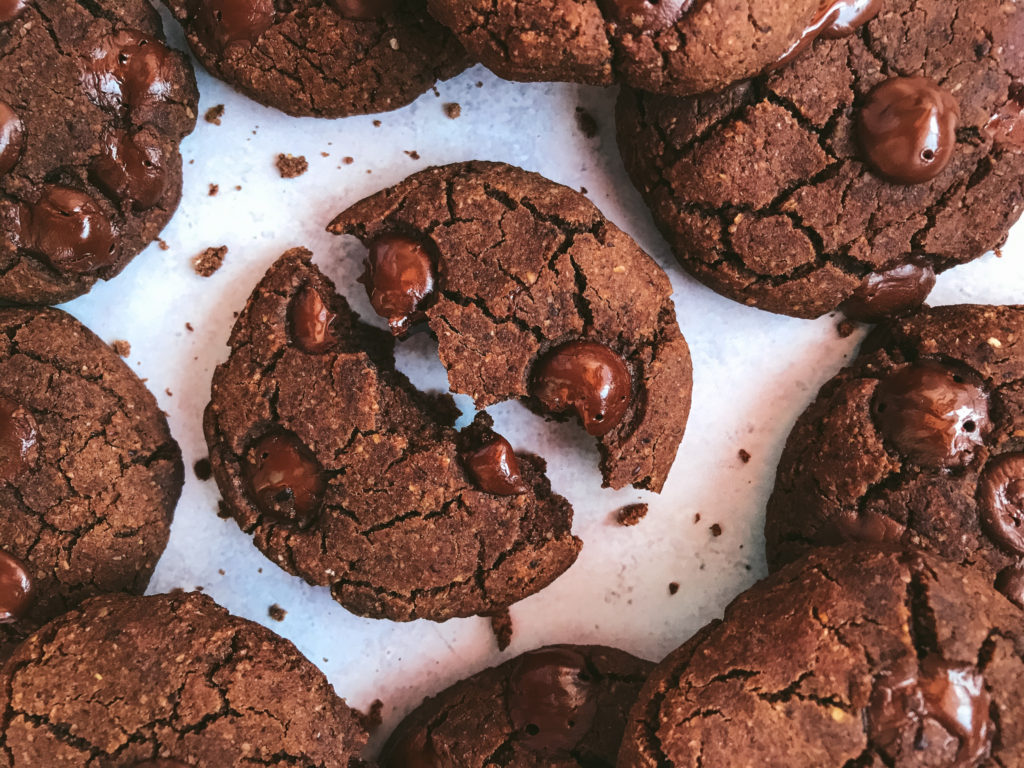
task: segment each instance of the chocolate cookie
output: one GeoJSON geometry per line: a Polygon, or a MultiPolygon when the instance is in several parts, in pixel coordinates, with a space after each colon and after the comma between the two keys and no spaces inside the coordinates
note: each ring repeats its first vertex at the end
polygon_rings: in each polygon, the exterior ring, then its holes
{"type": "Polygon", "coordinates": [[[427,0],[432,13],[455,32],[472,56],[506,79],[533,81],[558,80],[605,85],[620,82],[655,93],[686,95],[715,90],[783,64],[800,54],[817,36],[844,36],[878,12],[882,0],[774,0],[753,5],[725,0],[539,0],[427,0]]]}
{"type": "Polygon", "coordinates": [[[498,764],[507,768],[573,768],[613,768],[628,714],[646,677],[654,665],[618,650],[599,646],[556,645],[538,649],[460,681],[434,697],[427,699],[400,724],[385,746],[379,761],[381,768],[479,768],[498,764]]]}
{"type": "Polygon", "coordinates": [[[754,766],[893,768],[1007,766],[1024,764],[1024,727],[1019,704],[1024,691],[1024,616],[973,572],[924,554],[902,554],[853,547],[821,550],[769,577],[739,597],[726,610],[724,620],[711,623],[659,665],[651,675],[630,715],[618,768],[754,766]]]}
{"type": "Polygon", "coordinates": [[[29,304],[60,303],[87,292],[98,279],[111,279],[162,230],[178,206],[182,185],[179,143],[194,128],[198,98],[192,66],[186,56],[165,46],[159,17],[147,0],[6,0],[0,4],[0,190],[0,300],[29,304]]]}
{"type": "Polygon", "coordinates": [[[273,265],[253,293],[230,335],[231,356],[216,372],[204,426],[214,473],[228,511],[268,558],[312,584],[330,586],[335,600],[359,615],[397,620],[449,618],[496,612],[546,586],[574,562],[581,544],[571,533],[572,511],[565,499],[552,493],[542,459],[513,452],[507,441],[492,432],[486,416],[458,434],[452,427],[458,413],[450,397],[420,394],[394,367],[391,335],[364,325],[310,260],[310,252],[296,248],[273,265]]]}
{"type": "Polygon", "coordinates": [[[328,681],[291,643],[259,625],[231,615],[203,594],[177,594],[146,597],[107,596],[94,599],[36,632],[17,651],[0,672],[0,766],[7,768],[38,768],[42,766],[137,768],[288,766],[348,768],[367,740],[359,715],[338,698],[328,681]]]}
{"type": "Polygon", "coordinates": [[[181,454],[152,395],[112,349],[64,311],[0,308],[0,662],[26,634],[90,596],[108,592],[143,592],[167,542],[173,513],[183,482],[181,454]]]}
{"type": "Polygon", "coordinates": [[[410,324],[425,320],[436,337],[452,391],[472,396],[478,408],[519,397],[539,413],[577,414],[589,433],[598,437],[605,486],[662,490],[684,431],[691,397],[691,365],[688,349],[677,325],[668,277],[628,236],[612,224],[581,194],[536,175],[501,163],[470,162],[429,169],[357,204],[335,218],[328,229],[337,234],[354,234],[369,248],[364,279],[373,306],[400,335],[410,324]]]}
{"type": "Polygon", "coordinates": [[[959,305],[922,310],[909,318],[878,327],[852,364],[827,383],[794,427],[783,454],[766,516],[768,562],[778,567],[813,546],[855,540],[898,542],[931,550],[952,561],[979,568],[1012,599],[1024,607],[1024,347],[1024,307],[959,305]]]}
{"type": "Polygon", "coordinates": [[[437,82],[457,75],[469,64],[465,52],[452,35],[426,13],[425,0],[163,0],[183,25],[192,51],[211,73],[257,101],[296,116],[340,117],[393,110],[411,102],[437,82]]]}
{"type": "Polygon", "coordinates": [[[842,306],[853,319],[873,320],[919,306],[932,287],[936,273],[973,259],[1001,243],[1024,207],[1024,137],[1020,115],[1024,100],[1024,7],[1002,1],[886,0],[880,13],[855,35],[836,40],[822,39],[788,67],[714,95],[680,100],[623,91],[618,108],[619,143],[628,171],[683,266],[712,289],[749,305],[799,317],[815,317],[842,306]]]}

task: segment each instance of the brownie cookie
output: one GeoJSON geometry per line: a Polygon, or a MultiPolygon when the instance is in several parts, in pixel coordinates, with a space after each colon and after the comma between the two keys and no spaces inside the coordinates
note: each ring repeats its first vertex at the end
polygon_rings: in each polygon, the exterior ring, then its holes
{"type": "Polygon", "coordinates": [[[258,102],[296,116],[340,117],[393,110],[408,104],[436,83],[459,73],[469,64],[465,52],[452,35],[426,13],[425,0],[163,0],[183,25],[192,51],[210,72],[258,102]]]}
{"type": "Polygon", "coordinates": [[[441,621],[452,617],[494,613],[546,586],[573,563],[582,544],[571,533],[572,511],[565,499],[552,493],[542,459],[513,452],[507,441],[492,432],[486,416],[458,434],[452,427],[458,412],[450,397],[421,394],[394,367],[392,336],[364,324],[310,260],[311,253],[298,248],[285,254],[260,281],[230,335],[231,357],[216,370],[204,425],[213,469],[227,510],[269,559],[312,584],[330,586],[335,600],[359,615],[403,621],[424,618],[441,621]]]}
{"type": "Polygon", "coordinates": [[[929,555],[880,551],[854,547],[821,550],[764,580],[736,599],[726,610],[724,620],[712,622],[656,667],[630,715],[618,768],[764,766],[871,768],[970,768],[1024,764],[1024,725],[1019,704],[1024,691],[1024,616],[975,573],[929,555]]]}
{"type": "Polygon", "coordinates": [[[0,662],[26,634],[90,596],[105,592],[143,592],[168,539],[172,515],[184,481],[180,451],[153,396],[111,348],[64,311],[0,308],[0,662]]]}
{"type": "Polygon", "coordinates": [[[428,698],[400,724],[385,746],[379,761],[381,768],[479,768],[498,764],[507,768],[613,768],[628,714],[642,685],[654,665],[618,650],[599,646],[556,645],[538,649],[460,681],[434,697],[428,698]]]}
{"type": "Polygon", "coordinates": [[[933,551],[947,559],[981,569],[1009,598],[1024,606],[1024,306],[1005,307],[962,305],[925,309],[910,317],[878,327],[854,362],[826,384],[793,429],[783,454],[765,522],[769,563],[778,567],[816,545],[852,540],[905,543],[933,551]]]}
{"type": "Polygon", "coordinates": [[[98,279],[111,279],[165,227],[179,203],[182,183],[179,143],[195,126],[198,95],[189,58],[165,46],[159,16],[146,0],[8,0],[0,4],[0,141],[0,300],[29,304],[60,303],[87,292],[98,279]]]}
{"type": "Polygon", "coordinates": [[[425,320],[436,337],[452,391],[471,396],[479,409],[509,398],[521,398],[539,414],[576,413],[589,433],[598,437],[605,486],[662,489],[684,432],[691,396],[691,365],[688,349],[676,321],[669,280],[654,261],[578,192],[517,168],[500,163],[470,162],[428,169],[351,207],[330,223],[330,232],[355,235],[369,248],[364,279],[373,306],[400,335],[413,323],[425,320]]]}
{"type": "Polygon", "coordinates": [[[683,266],[712,289],[749,305],[798,317],[813,318],[842,306],[852,318],[872,321],[919,306],[932,287],[936,273],[972,259],[999,245],[1024,207],[1024,139],[1020,115],[1024,100],[1024,7],[1001,0],[886,0],[880,13],[854,36],[818,40],[809,52],[785,68],[714,95],[679,100],[623,91],[618,108],[619,143],[628,171],[683,266]]]}
{"type": "Polygon", "coordinates": [[[122,768],[183,767],[302,766],[306,768],[348,768],[368,738],[358,715],[338,697],[324,676],[288,641],[257,624],[231,615],[204,595],[181,593],[148,597],[108,596],[96,598],[38,631],[21,646],[0,672],[0,767],[13,768],[49,766],[122,768]]]}
{"type": "Polygon", "coordinates": [[[882,0],[773,0],[756,4],[726,0],[518,0],[427,0],[432,13],[455,32],[472,56],[506,79],[532,81],[559,80],[605,85],[622,82],[646,91],[683,96],[713,90],[782,65],[798,55],[818,36],[844,36],[878,12],[882,0]]]}

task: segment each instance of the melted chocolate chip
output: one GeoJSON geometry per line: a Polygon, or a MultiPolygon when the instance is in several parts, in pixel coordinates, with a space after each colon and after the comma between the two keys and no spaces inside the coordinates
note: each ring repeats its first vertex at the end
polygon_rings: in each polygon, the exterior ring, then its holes
{"type": "Polygon", "coordinates": [[[842,305],[841,309],[851,319],[862,322],[874,323],[889,317],[895,317],[920,307],[934,286],[936,278],[934,270],[929,264],[912,261],[889,270],[869,273],[851,296],[842,305]]]}
{"type": "Polygon", "coordinates": [[[123,104],[135,108],[166,100],[171,92],[176,62],[170,49],[158,40],[138,31],[125,29],[102,38],[93,48],[84,66],[83,82],[92,99],[97,103],[115,109],[123,104]]]}
{"type": "Polygon", "coordinates": [[[477,450],[463,455],[463,462],[479,488],[485,492],[501,496],[517,495],[526,492],[527,486],[522,478],[518,460],[509,442],[501,436],[496,436],[492,440],[477,450]]]}
{"type": "Polygon", "coordinates": [[[10,22],[17,18],[26,8],[26,4],[25,0],[0,0],[0,24],[5,24],[10,22]]]}
{"type": "Polygon", "coordinates": [[[543,755],[557,755],[571,752],[591,729],[597,709],[596,691],[583,655],[569,649],[549,648],[524,654],[510,678],[507,696],[508,712],[519,742],[526,748],[543,755]]]}
{"type": "Polygon", "coordinates": [[[569,342],[554,350],[539,363],[533,375],[533,394],[549,412],[558,413],[572,409],[579,415],[587,432],[596,436],[602,436],[614,428],[621,420],[629,405],[631,397],[631,379],[629,371],[622,357],[603,344],[586,341],[569,342]]]}
{"type": "Polygon", "coordinates": [[[607,17],[627,30],[636,33],[651,33],[667,29],[675,25],[693,6],[695,0],[600,0],[600,4],[607,17]]]}
{"type": "Polygon", "coordinates": [[[781,68],[796,58],[808,48],[820,37],[836,39],[851,35],[877,15],[882,8],[883,0],[821,0],[818,14],[798,39],[775,64],[774,68],[781,68]]]}
{"type": "Polygon", "coordinates": [[[273,25],[276,15],[273,0],[205,0],[200,4],[195,20],[195,28],[197,36],[206,48],[214,52],[226,52],[232,48],[248,48],[255,44],[263,33],[273,25]]]}
{"type": "Polygon", "coordinates": [[[11,107],[5,102],[0,99],[0,174],[6,174],[16,165],[21,156],[24,143],[24,127],[22,121],[11,107]]]}
{"type": "Polygon", "coordinates": [[[880,380],[873,399],[872,412],[876,424],[883,435],[905,459],[922,466],[937,468],[967,465],[990,430],[988,397],[974,375],[929,359],[900,367],[880,380]]]}
{"type": "Polygon", "coordinates": [[[1024,453],[1010,453],[993,458],[986,465],[978,481],[977,494],[982,523],[989,536],[1008,551],[1017,555],[1024,555],[1024,453]]]}
{"type": "Polygon", "coordinates": [[[417,730],[403,735],[391,743],[386,752],[381,757],[380,763],[383,768],[449,768],[457,763],[449,756],[442,755],[424,730],[417,730]]]}
{"type": "Polygon", "coordinates": [[[145,133],[138,133],[132,136],[123,131],[115,130],[107,134],[102,154],[94,158],[90,165],[90,177],[97,187],[114,200],[131,204],[137,210],[144,210],[155,206],[163,197],[167,183],[167,177],[162,148],[145,133]]]}
{"type": "Polygon", "coordinates": [[[255,505],[262,513],[277,522],[294,524],[305,528],[315,519],[320,507],[326,485],[321,467],[311,452],[294,434],[278,429],[256,441],[246,454],[244,471],[247,483],[255,505]]]}
{"type": "Polygon", "coordinates": [[[370,245],[364,273],[360,280],[366,287],[371,303],[378,315],[387,319],[394,334],[404,333],[417,318],[426,298],[433,292],[435,284],[435,274],[433,262],[422,242],[402,235],[384,235],[370,245]]]}
{"type": "Polygon", "coordinates": [[[1009,98],[992,117],[986,125],[985,130],[996,145],[1016,151],[1024,151],[1024,83],[1014,83],[1010,89],[1009,98]]]}
{"type": "Polygon", "coordinates": [[[31,248],[39,253],[56,269],[64,273],[87,274],[116,264],[114,235],[110,221],[94,199],[88,195],[73,189],[56,185],[49,185],[44,188],[41,198],[31,209],[29,240],[31,248]]]}
{"type": "Polygon", "coordinates": [[[33,467],[37,456],[38,428],[34,417],[30,411],[5,397],[0,396],[0,482],[11,483],[24,471],[33,467]]]}
{"type": "Polygon", "coordinates": [[[842,514],[835,521],[834,526],[838,537],[837,544],[848,541],[864,542],[874,544],[897,543],[901,541],[906,529],[904,525],[885,515],[869,510],[860,513],[842,514]]]}
{"type": "Polygon", "coordinates": [[[397,5],[397,0],[328,0],[330,5],[344,18],[355,20],[373,20],[378,19],[393,11],[397,5]]]}
{"type": "Polygon", "coordinates": [[[995,584],[996,588],[1005,596],[1019,607],[1024,608],[1024,565],[1009,566],[998,574],[995,584]]]}
{"type": "Polygon", "coordinates": [[[860,142],[870,165],[882,177],[899,184],[916,184],[932,180],[943,171],[951,159],[956,145],[956,133],[959,117],[959,106],[953,96],[931,79],[918,77],[894,77],[880,83],[868,95],[858,114],[858,130],[860,142]]]}
{"type": "Polygon", "coordinates": [[[307,285],[297,295],[290,305],[289,316],[292,336],[295,343],[301,350],[313,354],[317,354],[330,350],[339,343],[333,326],[338,316],[328,308],[317,290],[307,285]]]}
{"type": "Polygon", "coordinates": [[[0,624],[8,624],[13,623],[25,617],[31,608],[34,600],[33,584],[27,566],[19,559],[0,549],[0,624]]]}

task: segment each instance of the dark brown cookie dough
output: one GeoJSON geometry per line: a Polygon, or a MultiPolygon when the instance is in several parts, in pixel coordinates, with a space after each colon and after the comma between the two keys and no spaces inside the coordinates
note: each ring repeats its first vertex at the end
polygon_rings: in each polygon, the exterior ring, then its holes
{"type": "Polygon", "coordinates": [[[383,749],[379,763],[382,768],[479,768],[494,765],[516,768],[613,768],[629,710],[653,665],[619,650],[598,646],[555,645],[535,650],[461,681],[425,701],[400,724],[383,749]]]}
{"type": "Polygon", "coordinates": [[[184,26],[191,49],[209,71],[256,101],[296,116],[340,117],[393,110],[408,104],[439,81],[455,76],[469,64],[465,52],[452,35],[426,13],[425,0],[163,0],[184,26]]]}
{"type": "Polygon", "coordinates": [[[146,597],[107,596],[94,599],[46,626],[27,640],[0,671],[0,762],[4,768],[39,768],[43,766],[134,768],[153,766],[239,768],[255,766],[304,766],[320,768],[348,768],[367,740],[359,716],[338,697],[324,676],[289,642],[258,624],[230,615],[205,595],[179,593],[146,597]]]}
{"type": "Polygon", "coordinates": [[[565,499],[552,493],[542,459],[526,454],[512,454],[506,442],[490,430],[487,416],[458,434],[453,428],[457,411],[450,397],[421,394],[394,367],[391,336],[362,323],[310,260],[310,252],[298,249],[286,253],[269,271],[253,293],[230,335],[231,356],[216,371],[204,425],[214,473],[229,512],[269,559],[312,584],[330,586],[335,600],[359,615],[397,620],[434,619],[494,613],[546,586],[573,563],[581,544],[571,533],[572,511],[565,499]],[[481,452],[493,454],[482,465],[490,474],[474,474],[471,460],[481,452]]]}
{"type": "Polygon", "coordinates": [[[688,349],[676,322],[669,280],[657,264],[578,192],[517,168],[500,163],[470,162],[428,169],[351,207],[330,223],[330,232],[355,235],[370,248],[367,279],[377,311],[388,317],[385,288],[411,287],[386,284],[388,260],[395,240],[419,244],[431,279],[416,288],[416,300],[392,324],[398,331],[424,318],[438,339],[441,360],[446,366],[452,391],[471,396],[479,409],[509,398],[520,398],[540,413],[577,410],[589,432],[598,437],[605,485],[618,488],[630,485],[661,491],[684,431],[691,397],[691,365],[688,349]]]}
{"type": "Polygon", "coordinates": [[[783,454],[766,516],[768,562],[776,566],[793,559],[812,546],[854,540],[899,542],[931,550],[952,561],[979,568],[1024,607],[1024,417],[1024,307],[958,305],[923,310],[906,319],[879,326],[865,344],[858,359],[827,383],[794,427],[783,454]]]}
{"type": "Polygon", "coordinates": [[[58,303],[87,292],[98,279],[110,279],[157,236],[178,206],[182,185],[179,143],[194,128],[198,98],[192,67],[186,56],[165,46],[159,17],[147,0],[13,0],[0,12],[0,189],[0,300],[30,304],[58,303]]]}
{"type": "Polygon", "coordinates": [[[0,660],[29,632],[93,595],[118,591],[142,593],[168,540],[171,521],[184,479],[180,452],[151,393],[109,346],[63,311],[0,308],[0,546],[0,660]],[[23,600],[22,576],[31,581],[29,600],[23,600]]]}
{"type": "Polygon", "coordinates": [[[821,550],[769,577],[739,597],[726,610],[724,620],[711,623],[661,663],[650,676],[630,717],[617,768],[768,766],[867,768],[974,768],[1024,764],[1024,727],[1019,704],[1024,691],[1024,635],[1021,612],[990,588],[979,575],[931,556],[850,547],[821,550]]]}
{"type": "MultiPolygon", "coordinates": [[[[683,266],[712,289],[748,305],[800,317],[817,317],[848,301],[851,315],[868,320],[919,305],[933,285],[935,273],[973,259],[1001,243],[1024,206],[1024,146],[1014,130],[1024,95],[1024,8],[998,0],[950,3],[938,0],[887,0],[880,14],[852,37],[818,41],[809,52],[784,69],[716,94],[684,100],[623,91],[618,108],[619,143],[628,171],[683,266]],[[941,94],[925,97],[922,81],[902,118],[925,117],[919,124],[948,127],[948,111],[958,110],[956,141],[945,166],[933,179],[908,184],[889,181],[890,163],[877,169],[864,145],[866,137],[885,138],[875,111],[894,91],[875,88],[893,77],[928,79],[941,94]],[[880,273],[886,273],[884,289],[878,285],[880,273]]],[[[918,147],[935,171],[946,158],[938,144],[918,147]]],[[[890,152],[909,151],[922,137],[909,134],[888,147],[890,152]]],[[[910,157],[895,166],[905,181],[921,176],[907,173],[910,157]]]]}

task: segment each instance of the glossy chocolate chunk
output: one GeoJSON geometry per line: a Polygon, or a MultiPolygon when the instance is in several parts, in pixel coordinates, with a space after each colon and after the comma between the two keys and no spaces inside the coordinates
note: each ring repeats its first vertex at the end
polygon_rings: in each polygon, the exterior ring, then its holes
{"type": "Polygon", "coordinates": [[[909,312],[921,306],[934,286],[936,278],[932,265],[913,261],[882,272],[873,272],[867,275],[851,297],[841,305],[842,311],[853,320],[872,323],[909,312]]]}
{"type": "Polygon", "coordinates": [[[33,605],[34,596],[32,580],[26,564],[6,551],[0,550],[0,624],[8,624],[13,623],[26,616],[33,605]]]}
{"type": "Polygon", "coordinates": [[[1024,83],[1012,83],[1008,100],[999,108],[986,125],[986,132],[997,145],[1019,152],[1024,152],[1024,83]]]}
{"type": "Polygon", "coordinates": [[[8,173],[17,163],[21,156],[24,145],[24,125],[15,111],[5,102],[0,99],[0,174],[8,173]]]}
{"type": "Polygon", "coordinates": [[[38,427],[35,419],[30,411],[6,397],[0,396],[0,483],[10,483],[24,471],[33,467],[37,457],[38,427]]]}
{"type": "Polygon", "coordinates": [[[881,433],[904,459],[922,466],[935,468],[967,465],[990,430],[988,395],[971,374],[931,360],[924,360],[898,368],[879,381],[872,404],[872,415],[881,433]]]}
{"type": "Polygon", "coordinates": [[[597,699],[594,685],[583,656],[573,650],[562,648],[548,648],[523,655],[510,679],[507,697],[508,712],[519,741],[526,747],[540,754],[554,756],[571,752],[591,729],[597,710],[597,699]]]}
{"type": "Polygon", "coordinates": [[[164,101],[171,95],[173,74],[177,64],[170,49],[158,40],[139,31],[125,29],[104,37],[92,50],[84,68],[83,81],[92,99],[103,106],[115,108],[123,104],[133,108],[144,107],[151,103],[164,101]]]}
{"type": "Polygon", "coordinates": [[[989,536],[1008,552],[1018,555],[1024,555],[1024,453],[1010,453],[990,459],[979,478],[977,496],[982,521],[989,536]]]}
{"type": "Polygon", "coordinates": [[[310,450],[292,433],[281,430],[277,430],[259,439],[246,453],[244,472],[253,503],[264,514],[277,521],[306,527],[314,520],[319,510],[326,485],[322,469],[310,450]]]}
{"type": "Polygon", "coordinates": [[[896,543],[900,542],[906,530],[905,526],[897,521],[885,515],[870,510],[866,510],[855,515],[842,513],[834,521],[835,529],[838,535],[837,540],[829,543],[837,544],[849,541],[867,542],[875,544],[896,543]]]}
{"type": "Polygon", "coordinates": [[[627,30],[638,33],[655,32],[672,27],[694,5],[694,0],[600,0],[600,5],[609,18],[627,30]]]}
{"type": "Polygon", "coordinates": [[[632,386],[630,374],[623,358],[603,344],[587,341],[569,342],[555,349],[539,363],[533,374],[532,393],[549,412],[558,413],[571,410],[579,415],[587,432],[596,436],[605,435],[620,422],[630,403],[632,386]]]}
{"type": "Polygon", "coordinates": [[[333,326],[337,319],[337,314],[329,309],[316,289],[307,285],[296,296],[289,308],[289,318],[292,336],[296,345],[305,352],[317,354],[330,350],[337,345],[338,340],[333,326]]]}
{"type": "Polygon", "coordinates": [[[397,0],[328,0],[329,4],[344,18],[355,20],[373,20],[378,19],[393,11],[397,5],[397,0]]]}
{"type": "Polygon", "coordinates": [[[11,22],[21,14],[27,6],[25,0],[0,0],[0,24],[5,24],[11,22]]]}
{"type": "Polygon", "coordinates": [[[820,6],[819,13],[798,39],[776,63],[775,69],[786,65],[805,51],[820,37],[835,39],[850,35],[877,15],[882,8],[883,0],[823,0],[820,6]]]}
{"type": "Polygon", "coordinates": [[[493,440],[476,450],[463,455],[463,462],[478,487],[485,492],[501,496],[510,496],[526,492],[527,487],[522,478],[518,460],[509,442],[501,436],[496,436],[493,440]]]}
{"type": "Polygon", "coordinates": [[[1019,607],[1024,609],[1024,565],[1019,565],[1006,568],[998,574],[995,584],[996,588],[1005,596],[1019,607]]]}
{"type": "Polygon", "coordinates": [[[256,43],[260,37],[274,22],[276,15],[273,0],[201,0],[195,19],[195,28],[200,41],[211,51],[225,52],[234,47],[246,48],[256,43]]]}
{"type": "Polygon", "coordinates": [[[144,132],[131,135],[124,131],[116,130],[110,132],[105,139],[103,152],[90,163],[90,177],[97,187],[115,201],[129,203],[138,211],[154,207],[162,198],[167,186],[167,173],[161,148],[144,132]]]}
{"type": "Polygon", "coordinates": [[[433,261],[421,241],[399,234],[381,236],[370,245],[364,273],[361,279],[365,286],[372,305],[377,314],[387,319],[394,334],[402,334],[414,322],[425,301],[433,292],[435,284],[435,272],[433,261]]]}
{"type": "Polygon", "coordinates": [[[953,96],[931,79],[919,77],[894,77],[880,83],[868,95],[858,114],[857,124],[859,139],[869,165],[882,177],[899,184],[914,184],[926,182],[938,176],[948,164],[956,147],[956,131],[959,119],[959,106],[953,96]]]}
{"type": "Polygon", "coordinates": [[[57,185],[49,185],[44,188],[41,198],[31,209],[29,241],[31,248],[39,253],[56,269],[64,273],[89,274],[116,263],[114,235],[110,221],[95,200],[83,192],[57,185]]]}

